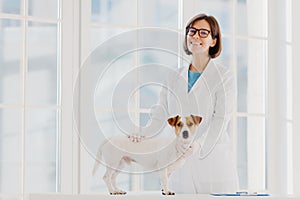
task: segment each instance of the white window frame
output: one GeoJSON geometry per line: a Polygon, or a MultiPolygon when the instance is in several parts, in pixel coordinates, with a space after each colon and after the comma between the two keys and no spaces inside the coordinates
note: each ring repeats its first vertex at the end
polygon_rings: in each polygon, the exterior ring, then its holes
{"type": "Polygon", "coordinates": [[[300,158],[299,154],[300,150],[300,112],[300,93],[299,95],[300,87],[300,80],[298,75],[300,74],[300,58],[299,54],[300,50],[300,27],[298,22],[297,24],[297,20],[300,16],[299,7],[300,9],[300,1],[292,0],[292,38],[292,75],[293,73],[292,80],[293,80],[292,84],[293,88],[292,87],[293,95],[292,93],[293,99],[293,123],[292,127],[293,133],[293,150],[292,148],[293,154],[292,160],[293,172],[293,192],[295,196],[300,196],[300,158]]]}
{"type": "Polygon", "coordinates": [[[80,33],[78,32],[80,24],[80,20],[79,16],[80,10],[80,0],[62,0],[61,8],[62,14],[62,51],[61,49],[62,65],[61,71],[62,77],[62,98],[61,105],[62,103],[61,124],[61,141],[60,148],[61,152],[60,163],[60,192],[70,194],[75,194],[79,193],[79,143],[73,119],[73,88],[79,69],[81,60],[80,55],[80,45],[78,41],[80,41],[80,33]]]}

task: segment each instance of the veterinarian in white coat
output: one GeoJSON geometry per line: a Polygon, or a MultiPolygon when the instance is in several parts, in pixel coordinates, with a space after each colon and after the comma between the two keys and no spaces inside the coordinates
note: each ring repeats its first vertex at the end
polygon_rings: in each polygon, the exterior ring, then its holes
{"type": "Polygon", "coordinates": [[[238,190],[238,179],[237,172],[232,151],[232,146],[228,129],[235,103],[235,82],[233,73],[227,68],[216,64],[211,60],[220,54],[222,48],[221,33],[218,23],[214,17],[203,14],[199,14],[190,19],[187,24],[184,44],[183,46],[186,53],[192,56],[191,64],[171,73],[164,88],[161,92],[159,102],[157,107],[153,109],[152,116],[152,123],[141,132],[145,134],[156,134],[161,128],[168,117],[175,116],[179,114],[183,116],[192,114],[202,116],[203,120],[197,130],[197,140],[201,145],[201,150],[188,159],[184,165],[170,177],[170,188],[177,193],[212,193],[235,192],[238,190]]]}

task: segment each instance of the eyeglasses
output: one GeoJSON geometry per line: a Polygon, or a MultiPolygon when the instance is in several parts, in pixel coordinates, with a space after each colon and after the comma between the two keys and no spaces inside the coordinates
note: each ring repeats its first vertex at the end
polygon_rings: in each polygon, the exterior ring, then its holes
{"type": "Polygon", "coordinates": [[[193,27],[191,27],[188,29],[188,33],[186,33],[190,36],[194,36],[198,31],[198,35],[202,38],[207,38],[210,33],[210,31],[206,29],[197,29],[193,27]]]}

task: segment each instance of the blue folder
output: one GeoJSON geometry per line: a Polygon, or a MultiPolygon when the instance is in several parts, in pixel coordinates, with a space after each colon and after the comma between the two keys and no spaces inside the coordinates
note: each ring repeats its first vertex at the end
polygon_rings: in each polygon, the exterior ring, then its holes
{"type": "Polygon", "coordinates": [[[241,192],[237,192],[235,193],[213,193],[210,195],[217,196],[269,196],[269,194],[265,193],[255,193],[241,192]]]}

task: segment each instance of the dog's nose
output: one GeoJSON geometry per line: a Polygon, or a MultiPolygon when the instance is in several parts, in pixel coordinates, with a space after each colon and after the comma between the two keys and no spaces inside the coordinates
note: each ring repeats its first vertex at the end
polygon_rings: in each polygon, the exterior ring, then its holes
{"type": "Polygon", "coordinates": [[[184,130],[186,131],[183,131],[182,135],[184,139],[188,138],[189,136],[188,131],[184,130]]]}

